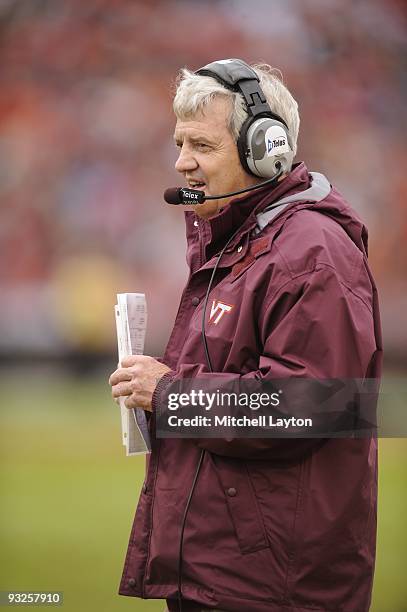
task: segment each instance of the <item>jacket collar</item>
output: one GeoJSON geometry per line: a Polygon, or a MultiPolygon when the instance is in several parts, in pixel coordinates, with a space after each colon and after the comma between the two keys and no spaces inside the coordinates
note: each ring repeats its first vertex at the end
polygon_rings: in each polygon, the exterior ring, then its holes
{"type": "Polygon", "coordinates": [[[269,205],[279,199],[307,189],[310,183],[308,169],[303,161],[294,165],[290,173],[281,182],[274,186],[269,186],[250,192],[239,198],[235,198],[216,215],[208,220],[201,219],[192,211],[185,212],[188,242],[195,232],[194,221],[198,220],[205,253],[207,259],[222,248],[228,238],[241,226],[241,230],[235,240],[240,240],[243,234],[250,231],[256,224],[256,215],[269,205]]]}

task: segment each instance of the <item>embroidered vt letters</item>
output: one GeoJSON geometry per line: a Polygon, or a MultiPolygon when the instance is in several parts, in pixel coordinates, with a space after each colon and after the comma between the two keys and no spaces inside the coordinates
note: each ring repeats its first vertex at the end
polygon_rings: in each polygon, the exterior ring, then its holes
{"type": "Polygon", "coordinates": [[[209,321],[217,325],[225,313],[230,311],[233,307],[233,305],[224,304],[218,300],[213,300],[210,313],[209,321]]]}

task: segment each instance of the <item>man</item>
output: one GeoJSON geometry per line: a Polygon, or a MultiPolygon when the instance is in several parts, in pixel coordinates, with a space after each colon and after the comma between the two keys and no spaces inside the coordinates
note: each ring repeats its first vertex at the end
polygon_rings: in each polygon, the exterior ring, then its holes
{"type": "Polygon", "coordinates": [[[375,556],[377,443],[374,438],[355,439],[191,438],[156,438],[156,410],[165,411],[166,392],[178,381],[186,379],[205,381],[221,389],[226,383],[265,382],[272,380],[367,379],[380,377],[381,345],[377,292],[367,264],[365,227],[345,201],[322,175],[309,173],[304,163],[292,163],[296,152],[299,123],[297,104],[287,89],[267,66],[250,67],[240,60],[224,60],[210,64],[195,73],[182,70],[174,102],[176,117],[175,140],[180,152],[175,168],[184,176],[187,194],[198,187],[207,197],[245,190],[241,195],[204,201],[185,214],[190,274],[162,363],[148,356],[128,357],[110,378],[114,398],[125,395],[128,408],[141,408],[151,412],[152,451],[132,530],[120,591],[122,595],[166,599],[169,610],[214,610],[256,612],[327,610],[361,612],[369,610],[375,556]]]}

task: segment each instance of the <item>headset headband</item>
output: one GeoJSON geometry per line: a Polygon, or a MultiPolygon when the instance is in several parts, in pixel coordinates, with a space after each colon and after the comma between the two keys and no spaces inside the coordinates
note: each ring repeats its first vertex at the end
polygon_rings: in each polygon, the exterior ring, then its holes
{"type": "Polygon", "coordinates": [[[244,98],[248,113],[253,118],[257,118],[261,116],[268,116],[282,123],[288,128],[286,122],[279,116],[272,112],[264,94],[260,86],[259,78],[253,68],[241,60],[237,59],[229,59],[212,62],[206,65],[195,72],[195,74],[212,77],[229,90],[240,92],[244,98]]]}

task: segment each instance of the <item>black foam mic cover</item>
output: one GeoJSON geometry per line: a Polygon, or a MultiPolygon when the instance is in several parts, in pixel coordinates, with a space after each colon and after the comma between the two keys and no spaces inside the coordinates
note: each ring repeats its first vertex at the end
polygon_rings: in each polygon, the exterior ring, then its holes
{"type": "Polygon", "coordinates": [[[165,190],[164,195],[164,199],[167,203],[175,205],[195,205],[201,203],[205,200],[205,195],[204,191],[185,188],[173,187],[165,190]]]}
{"type": "Polygon", "coordinates": [[[167,188],[164,193],[164,200],[169,204],[177,205],[181,203],[182,199],[180,193],[180,188],[174,187],[170,187],[172,188],[167,188]]]}

